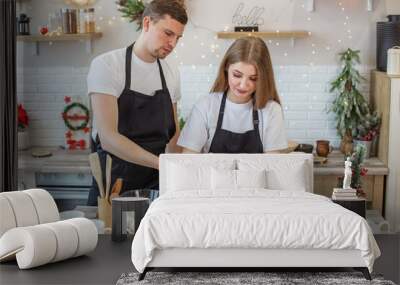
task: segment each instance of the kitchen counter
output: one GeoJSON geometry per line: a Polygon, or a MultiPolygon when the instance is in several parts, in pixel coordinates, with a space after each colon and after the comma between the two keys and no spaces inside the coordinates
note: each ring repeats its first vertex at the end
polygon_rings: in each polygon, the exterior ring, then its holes
{"type": "MultiPolygon", "coordinates": [[[[73,172],[90,173],[90,169],[88,159],[89,150],[64,150],[60,148],[40,148],[53,152],[51,157],[36,158],[31,155],[32,150],[21,151],[18,155],[18,169],[31,170],[41,172],[59,172],[68,173],[73,172]]],[[[344,156],[338,151],[333,151],[328,157],[328,161],[324,164],[314,163],[314,175],[343,175],[344,171],[344,156]]],[[[374,157],[366,160],[364,163],[364,167],[368,169],[368,175],[387,175],[389,171],[387,166],[382,163],[378,158],[374,157]]]]}
{"type": "Polygon", "coordinates": [[[18,156],[18,170],[25,170],[46,173],[79,173],[90,174],[90,168],[88,158],[89,153],[90,155],[90,150],[67,150],[59,148],[36,148],[34,149],[50,151],[52,154],[52,156],[46,157],[33,157],[31,153],[32,153],[32,149],[24,151],[19,151],[18,156]]]}
{"type": "MultiPolygon", "coordinates": [[[[91,175],[88,159],[89,150],[66,150],[59,148],[41,148],[53,152],[51,157],[36,158],[31,155],[32,150],[23,151],[19,152],[18,159],[18,167],[20,183],[24,189],[36,187],[37,185],[36,174],[41,173],[78,174],[86,177],[91,175]]],[[[371,202],[369,208],[376,209],[382,213],[384,207],[383,200],[385,189],[385,178],[389,171],[388,167],[382,162],[377,157],[366,159],[363,165],[368,171],[366,176],[362,178],[363,189],[367,196],[367,202],[371,202]]],[[[344,176],[344,156],[338,151],[333,151],[328,157],[327,163],[322,164],[314,163],[314,193],[330,197],[334,188],[337,184],[339,176],[344,176]]]]}

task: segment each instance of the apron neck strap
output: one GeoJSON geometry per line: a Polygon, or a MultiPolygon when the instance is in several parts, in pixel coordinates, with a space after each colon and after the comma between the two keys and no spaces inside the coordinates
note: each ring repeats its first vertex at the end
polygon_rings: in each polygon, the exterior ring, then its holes
{"type": "Polygon", "coordinates": [[[125,89],[130,89],[131,83],[131,68],[132,54],[134,43],[133,43],[127,48],[126,52],[125,63],[125,89]]]}
{"type": "MultiPolygon", "coordinates": [[[[219,111],[217,126],[217,129],[221,129],[223,120],[224,113],[227,97],[227,91],[225,91],[222,98],[219,111]]],[[[253,111],[252,113],[254,130],[258,133],[259,133],[259,121],[258,110],[255,109],[253,105],[253,111]]]]}
{"type": "MultiPolygon", "coordinates": [[[[127,47],[126,53],[125,64],[125,89],[130,89],[131,87],[131,66],[133,50],[133,47],[135,43],[132,43],[131,45],[127,47]]],[[[158,64],[161,81],[162,87],[163,90],[167,90],[167,86],[165,78],[161,64],[159,59],[157,59],[157,64],[158,64]]]]}

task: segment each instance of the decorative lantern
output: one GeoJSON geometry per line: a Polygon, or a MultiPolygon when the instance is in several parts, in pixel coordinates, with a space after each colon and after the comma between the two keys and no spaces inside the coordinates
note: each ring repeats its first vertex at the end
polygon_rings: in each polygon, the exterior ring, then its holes
{"type": "Polygon", "coordinates": [[[25,14],[20,14],[20,16],[18,20],[18,34],[21,35],[30,35],[30,18],[25,14]]]}

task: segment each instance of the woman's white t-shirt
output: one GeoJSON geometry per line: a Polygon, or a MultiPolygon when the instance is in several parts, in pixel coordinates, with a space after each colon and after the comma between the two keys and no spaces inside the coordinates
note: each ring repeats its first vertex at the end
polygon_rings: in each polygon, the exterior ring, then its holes
{"type": "MultiPolygon", "coordinates": [[[[223,93],[211,93],[201,98],[194,106],[187,120],[178,140],[178,145],[194,151],[208,153],[216,130],[219,111],[223,93]]],[[[270,100],[263,109],[258,110],[259,122],[260,120],[259,129],[264,151],[270,151],[284,149],[288,147],[283,116],[282,108],[277,102],[270,100]]],[[[222,128],[235,133],[243,133],[254,129],[253,120],[253,106],[252,101],[242,104],[233,103],[227,97],[223,119],[222,128]]]]}
{"type": "MultiPolygon", "coordinates": [[[[126,48],[120,48],[100,55],[92,60],[87,78],[88,94],[99,93],[112,95],[118,98],[121,94],[125,87],[125,64],[126,48]]],[[[132,51],[131,74],[131,84],[130,89],[146,95],[153,96],[157,90],[162,88],[161,78],[157,61],[150,63],[144,61],[139,58],[132,51]]],[[[175,103],[181,98],[179,73],[177,69],[173,69],[165,60],[160,60],[167,86],[173,103],[175,103]]],[[[95,124],[93,126],[92,135],[94,139],[97,133],[95,124]]]]}

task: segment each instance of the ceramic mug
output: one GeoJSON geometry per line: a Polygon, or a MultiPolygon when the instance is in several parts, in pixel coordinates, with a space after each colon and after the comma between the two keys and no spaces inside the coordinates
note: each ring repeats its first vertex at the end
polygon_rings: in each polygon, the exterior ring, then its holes
{"type": "Polygon", "coordinates": [[[317,140],[316,143],[316,151],[317,155],[323,157],[327,157],[330,152],[332,152],[332,147],[330,146],[330,142],[327,140],[317,140]]]}

